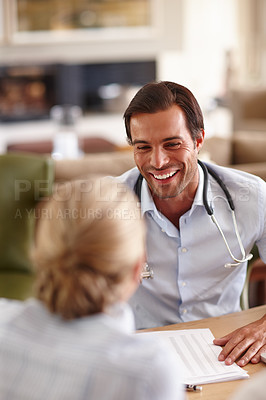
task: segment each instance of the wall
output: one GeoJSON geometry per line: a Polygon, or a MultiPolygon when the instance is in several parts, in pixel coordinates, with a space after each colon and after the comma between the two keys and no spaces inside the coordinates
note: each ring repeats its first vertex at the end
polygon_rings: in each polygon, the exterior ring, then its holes
{"type": "MultiPolygon", "coordinates": [[[[220,129],[222,135],[230,130],[231,122],[231,117],[224,108],[216,109],[215,99],[226,97],[229,89],[236,86],[264,85],[266,81],[266,54],[265,50],[266,34],[265,24],[266,0],[151,0],[154,7],[154,28],[150,33],[141,31],[135,35],[110,36],[94,32],[90,39],[83,39],[79,41],[75,38],[59,42],[49,42],[47,38],[40,44],[35,41],[28,43],[17,41],[14,45],[7,44],[0,46],[0,64],[10,63],[23,63],[32,61],[59,62],[87,62],[91,63],[115,61],[156,60],[157,64],[156,78],[160,80],[164,79],[176,81],[189,87],[197,97],[203,110],[210,131],[216,132],[220,129]]],[[[2,0],[8,4],[10,0],[2,0]]]]}
{"type": "Polygon", "coordinates": [[[189,87],[203,100],[213,96],[222,95],[225,89],[226,69],[226,52],[230,50],[234,51],[238,45],[237,26],[237,0],[187,0],[183,2],[182,45],[181,50],[161,52],[159,61],[158,74],[160,79],[169,79],[180,82],[189,87]]]}
{"type": "Polygon", "coordinates": [[[228,62],[231,61],[231,56],[237,54],[238,44],[238,0],[187,0],[183,2],[182,13],[182,24],[181,45],[180,49],[173,50],[162,51],[158,60],[158,78],[164,80],[173,80],[186,86],[192,90],[199,102],[205,118],[205,126],[208,136],[216,135],[225,136],[230,136],[232,131],[232,116],[230,110],[225,107],[217,107],[216,99],[224,99],[229,88],[229,74],[231,66],[228,62]]]}

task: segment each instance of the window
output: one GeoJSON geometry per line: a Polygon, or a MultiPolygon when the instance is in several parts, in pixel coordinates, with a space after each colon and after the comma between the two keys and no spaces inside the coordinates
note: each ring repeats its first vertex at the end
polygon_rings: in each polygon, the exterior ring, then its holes
{"type": "Polygon", "coordinates": [[[62,42],[106,40],[117,38],[122,39],[133,38],[138,39],[150,37],[154,36],[155,26],[157,30],[159,10],[157,5],[162,4],[162,0],[0,0],[5,6],[7,18],[7,27],[8,43],[23,43],[62,42]]]}
{"type": "Polygon", "coordinates": [[[96,1],[86,0],[16,0],[16,12],[17,32],[34,31],[56,31],[82,29],[100,28],[121,27],[151,26],[151,0],[98,0],[96,1]]]}
{"type": "Polygon", "coordinates": [[[162,51],[180,45],[180,30],[182,26],[181,0],[170,1],[160,0],[0,0],[0,7],[2,4],[2,21],[0,21],[0,44],[1,58],[0,63],[5,64],[36,61],[41,63],[56,62],[95,62],[139,60],[153,60],[162,51]]]}

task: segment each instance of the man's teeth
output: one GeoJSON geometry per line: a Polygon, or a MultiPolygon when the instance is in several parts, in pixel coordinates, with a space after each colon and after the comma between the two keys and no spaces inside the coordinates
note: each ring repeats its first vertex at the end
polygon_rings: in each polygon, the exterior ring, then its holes
{"type": "Polygon", "coordinates": [[[173,176],[176,172],[175,170],[174,172],[172,172],[162,175],[154,175],[155,178],[161,180],[166,179],[173,176]]]}

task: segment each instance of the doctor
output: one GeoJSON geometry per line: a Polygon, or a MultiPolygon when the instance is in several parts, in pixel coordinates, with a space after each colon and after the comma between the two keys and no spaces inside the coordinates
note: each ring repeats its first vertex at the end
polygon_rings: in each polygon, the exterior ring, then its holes
{"type": "MultiPolygon", "coordinates": [[[[154,274],[154,279],[145,280],[132,298],[131,303],[139,329],[216,316],[240,311],[240,298],[246,275],[246,269],[252,247],[257,244],[261,258],[266,262],[266,183],[258,177],[239,171],[215,165],[210,165],[215,178],[198,163],[198,156],[204,141],[204,124],[201,110],[194,96],[187,88],[172,82],[147,83],[135,96],[124,113],[125,124],[128,140],[134,149],[134,156],[137,167],[123,174],[119,179],[134,189],[140,198],[142,210],[146,220],[148,231],[147,244],[147,264],[154,274]],[[233,212],[222,187],[224,183],[233,201],[233,212]],[[212,216],[208,214],[207,209],[211,210],[212,216]]],[[[218,359],[231,365],[236,359],[241,367],[250,362],[256,363],[260,361],[260,353],[266,350],[266,315],[262,319],[213,342],[218,345],[225,345],[218,359]]]]}

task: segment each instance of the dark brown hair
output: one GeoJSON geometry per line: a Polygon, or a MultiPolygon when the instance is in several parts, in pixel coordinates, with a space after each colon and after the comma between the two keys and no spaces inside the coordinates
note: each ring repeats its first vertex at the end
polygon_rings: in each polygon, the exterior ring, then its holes
{"type": "Polygon", "coordinates": [[[175,105],[179,106],[183,110],[186,120],[187,126],[194,142],[199,134],[204,128],[203,116],[199,105],[196,99],[190,90],[183,86],[173,82],[165,81],[160,82],[152,82],[147,84],[140,89],[131,101],[124,114],[124,117],[128,143],[132,144],[130,124],[131,117],[137,114],[148,113],[152,114],[157,112],[166,110],[175,105]]]}

